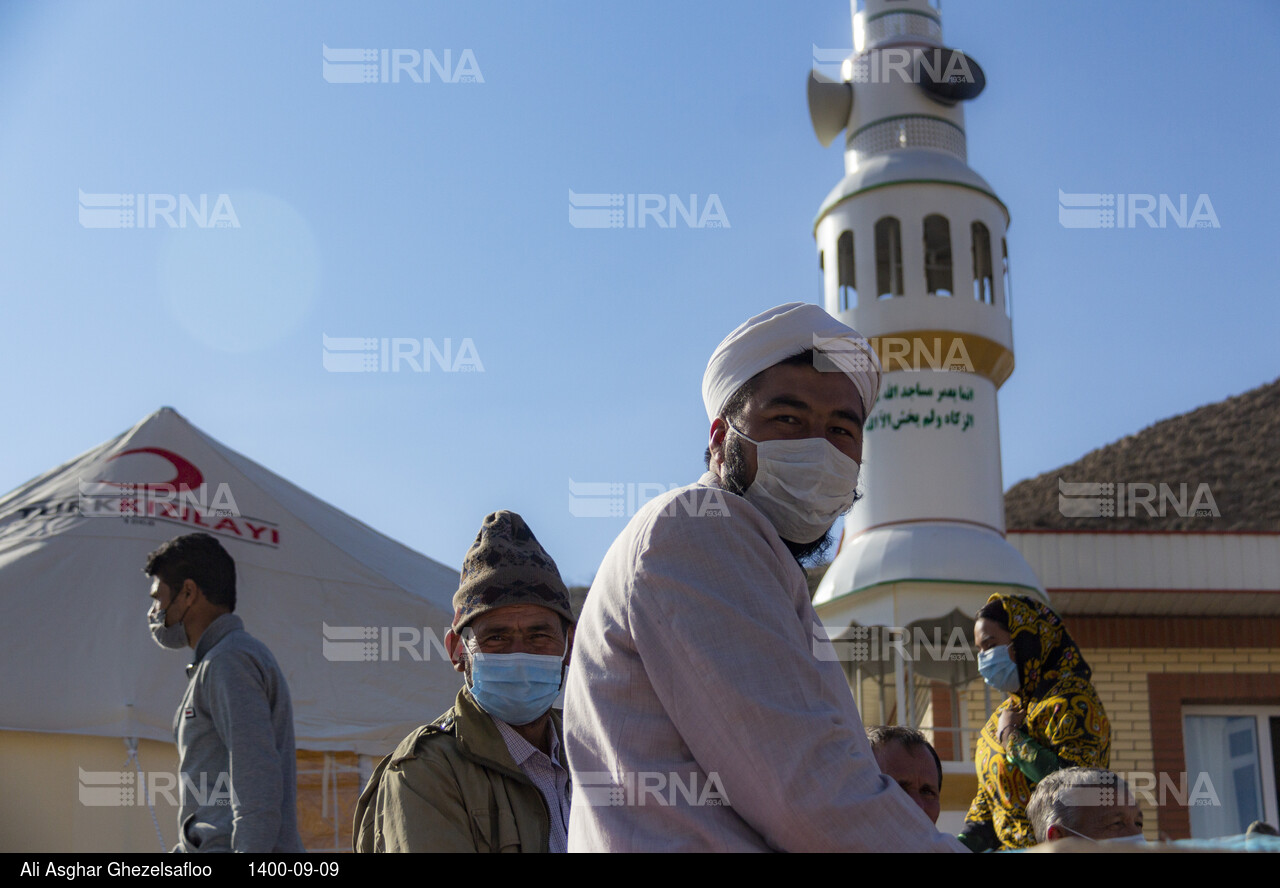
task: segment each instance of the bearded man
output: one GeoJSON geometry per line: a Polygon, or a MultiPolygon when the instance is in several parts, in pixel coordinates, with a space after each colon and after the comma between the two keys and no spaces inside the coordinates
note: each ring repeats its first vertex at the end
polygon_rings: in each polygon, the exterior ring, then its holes
{"type": "Polygon", "coordinates": [[[840,663],[815,657],[817,620],[801,563],[826,548],[831,526],[855,502],[864,424],[879,391],[880,367],[866,339],[813,304],[791,303],[755,316],[732,332],[711,355],[701,389],[709,423],[708,473],[696,484],[662,495],[641,509],[609,550],[587,597],[566,692],[566,743],[576,795],[570,826],[570,851],[750,851],[964,850],[955,840],[938,832],[923,812],[877,767],[840,663]]]}

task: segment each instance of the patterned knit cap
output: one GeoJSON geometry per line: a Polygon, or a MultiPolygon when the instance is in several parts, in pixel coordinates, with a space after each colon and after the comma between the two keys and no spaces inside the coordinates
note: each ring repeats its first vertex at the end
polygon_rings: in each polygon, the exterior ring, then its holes
{"type": "Polygon", "coordinates": [[[459,632],[479,615],[495,609],[512,605],[531,604],[547,608],[575,623],[567,589],[560,576],[555,563],[538,542],[524,520],[516,513],[504,510],[489,514],[463,561],[459,588],[453,598],[454,613],[453,630],[459,632]]]}

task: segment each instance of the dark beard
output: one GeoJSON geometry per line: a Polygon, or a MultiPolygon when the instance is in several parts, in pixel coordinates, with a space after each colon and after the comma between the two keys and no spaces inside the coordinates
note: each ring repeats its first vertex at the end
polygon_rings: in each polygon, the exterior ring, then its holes
{"type": "MultiPolygon", "coordinates": [[[[745,481],[748,471],[740,438],[733,434],[725,444],[723,470],[721,481],[722,486],[726,491],[744,497],[748,485],[745,481]]],[[[783,538],[784,544],[802,568],[824,562],[827,554],[834,543],[834,538],[830,530],[820,538],[809,543],[799,543],[783,538]]]]}
{"type": "Polygon", "coordinates": [[[819,540],[806,544],[798,544],[784,539],[783,542],[802,568],[806,568],[826,562],[828,553],[835,541],[832,533],[830,530],[819,540]]]}

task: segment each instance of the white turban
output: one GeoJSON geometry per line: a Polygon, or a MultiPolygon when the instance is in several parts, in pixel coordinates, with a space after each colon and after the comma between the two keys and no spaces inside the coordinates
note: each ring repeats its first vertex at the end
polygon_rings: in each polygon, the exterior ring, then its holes
{"type": "Polygon", "coordinates": [[[702,384],[702,395],[709,421],[717,418],[724,406],[739,388],[759,372],[812,348],[827,360],[815,359],[815,366],[820,370],[837,370],[845,373],[854,383],[861,397],[865,415],[869,415],[878,395],[881,382],[881,366],[868,341],[858,332],[838,321],[817,305],[806,303],[790,303],[773,308],[752,318],[737,328],[722,341],[709,360],[702,384]]]}

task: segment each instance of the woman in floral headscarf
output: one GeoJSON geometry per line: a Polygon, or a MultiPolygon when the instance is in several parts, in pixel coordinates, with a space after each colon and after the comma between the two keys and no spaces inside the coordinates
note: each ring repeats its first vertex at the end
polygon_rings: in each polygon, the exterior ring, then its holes
{"type": "Polygon", "coordinates": [[[980,732],[975,758],[979,787],[959,838],[973,851],[1030,847],[1036,842],[1025,811],[1035,784],[1049,773],[1065,767],[1109,767],[1110,725],[1098,696],[1090,681],[1091,670],[1055,612],[1033,598],[996,594],[978,613],[974,630],[980,673],[988,684],[1009,694],[980,732]]]}

